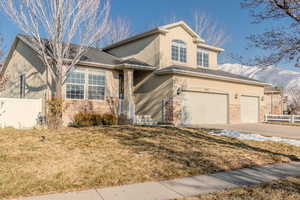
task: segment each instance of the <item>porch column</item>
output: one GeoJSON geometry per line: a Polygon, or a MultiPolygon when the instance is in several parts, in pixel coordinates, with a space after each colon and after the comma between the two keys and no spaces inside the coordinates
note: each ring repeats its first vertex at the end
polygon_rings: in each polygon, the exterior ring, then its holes
{"type": "Polygon", "coordinates": [[[131,69],[125,69],[123,70],[124,74],[124,101],[125,111],[127,118],[127,119],[132,120],[135,114],[135,110],[133,96],[133,70],[131,69]]]}

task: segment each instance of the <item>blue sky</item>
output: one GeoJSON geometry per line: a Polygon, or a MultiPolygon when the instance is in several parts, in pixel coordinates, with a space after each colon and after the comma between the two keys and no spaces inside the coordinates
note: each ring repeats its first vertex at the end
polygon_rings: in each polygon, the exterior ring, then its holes
{"type": "MultiPolygon", "coordinates": [[[[227,52],[238,53],[244,56],[251,57],[262,52],[254,49],[246,50],[248,42],[245,38],[248,35],[252,33],[262,32],[267,27],[273,24],[251,24],[252,19],[249,15],[248,10],[242,9],[240,7],[241,0],[160,0],[111,0],[112,4],[112,16],[116,16],[125,17],[131,21],[132,27],[134,32],[137,33],[144,31],[148,29],[155,24],[159,24],[174,15],[176,15],[180,20],[191,21],[194,11],[201,11],[209,14],[210,16],[224,27],[227,33],[231,36],[231,40],[223,47],[227,52]]],[[[7,52],[16,34],[21,31],[11,22],[4,15],[0,14],[0,33],[4,36],[5,42],[4,47],[7,52]]],[[[283,63],[279,67],[300,71],[299,69],[296,69],[287,63],[283,63]]]]}

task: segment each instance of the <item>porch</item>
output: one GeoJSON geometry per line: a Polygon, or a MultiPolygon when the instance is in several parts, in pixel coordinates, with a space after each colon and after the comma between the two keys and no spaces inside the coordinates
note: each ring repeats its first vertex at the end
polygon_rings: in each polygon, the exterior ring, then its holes
{"type": "Polygon", "coordinates": [[[145,64],[143,66],[139,61],[139,65],[136,60],[134,64],[131,60],[130,64],[123,64],[118,68],[119,72],[119,92],[118,111],[118,115],[125,117],[128,122],[134,124],[145,124],[150,125],[154,123],[150,115],[137,115],[136,112],[135,95],[134,95],[136,87],[137,88],[148,78],[156,68],[145,64]]]}

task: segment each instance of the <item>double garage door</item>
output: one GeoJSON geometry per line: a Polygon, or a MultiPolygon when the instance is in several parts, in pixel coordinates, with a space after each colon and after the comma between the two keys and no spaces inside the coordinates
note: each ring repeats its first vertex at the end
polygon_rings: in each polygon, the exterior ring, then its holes
{"type": "MultiPolygon", "coordinates": [[[[183,124],[195,125],[200,124],[227,124],[229,121],[229,99],[228,95],[224,94],[211,93],[195,92],[184,92],[183,99],[184,97],[183,116],[183,124]]],[[[256,97],[240,96],[241,108],[241,123],[254,123],[258,122],[259,111],[258,98],[256,97]]]]}

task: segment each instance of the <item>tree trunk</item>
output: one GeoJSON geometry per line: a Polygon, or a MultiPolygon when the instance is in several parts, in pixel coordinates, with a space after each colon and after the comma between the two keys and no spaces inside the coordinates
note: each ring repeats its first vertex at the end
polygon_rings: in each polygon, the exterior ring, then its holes
{"type": "Polygon", "coordinates": [[[57,78],[59,79],[57,80],[56,81],[56,87],[55,98],[58,100],[62,100],[63,95],[62,94],[62,81],[61,76],[57,78]]]}
{"type": "MultiPolygon", "coordinates": [[[[63,109],[63,94],[62,87],[63,89],[62,78],[62,74],[60,73],[56,75],[55,82],[56,86],[54,95],[52,95],[52,99],[49,101],[48,102],[48,111],[47,115],[48,127],[50,128],[57,129],[62,127],[63,123],[62,119],[63,109]]],[[[58,64],[57,67],[60,67],[58,64]]]]}

